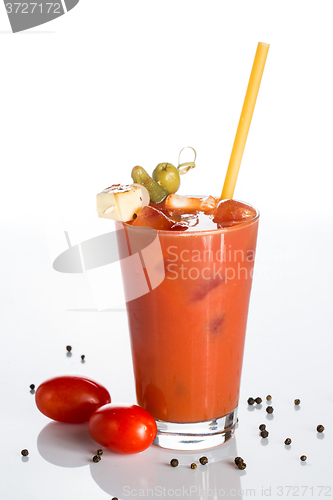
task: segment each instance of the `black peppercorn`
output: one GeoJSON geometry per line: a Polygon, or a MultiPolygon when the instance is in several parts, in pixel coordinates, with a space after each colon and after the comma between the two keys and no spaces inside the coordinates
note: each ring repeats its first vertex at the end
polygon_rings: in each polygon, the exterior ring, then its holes
{"type": "Polygon", "coordinates": [[[72,348],[69,344],[68,346],[67,344],[66,349],[68,352],[71,352],[72,348]]]}
{"type": "Polygon", "coordinates": [[[93,462],[98,463],[101,459],[102,458],[98,455],[95,455],[93,458],[93,462]]]}
{"type": "Polygon", "coordinates": [[[204,456],[200,458],[199,461],[202,465],[206,465],[208,462],[208,458],[204,456]]]}
{"type": "Polygon", "coordinates": [[[190,469],[196,469],[197,468],[197,464],[193,463],[192,463],[190,467],[192,468],[190,469]]]}
{"type": "Polygon", "coordinates": [[[326,428],[322,425],[318,425],[317,427],[317,431],[318,433],[322,433],[325,429],[326,428]]]}
{"type": "Polygon", "coordinates": [[[262,400],[260,397],[257,397],[255,400],[255,401],[257,404],[261,404],[262,400]]]}
{"type": "Polygon", "coordinates": [[[290,438],[286,438],[284,442],[285,445],[290,445],[292,441],[290,438]]]}
{"type": "Polygon", "coordinates": [[[33,384],[31,384],[30,387],[31,390],[34,390],[35,389],[35,385],[33,384]]]}
{"type": "Polygon", "coordinates": [[[301,401],[299,400],[301,399],[295,399],[294,402],[295,405],[299,405],[301,401]]]}
{"type": "Polygon", "coordinates": [[[170,461],[170,465],[173,467],[177,467],[179,465],[179,461],[177,459],[173,459],[170,461]]]}
{"type": "Polygon", "coordinates": [[[301,461],[306,461],[307,459],[308,458],[304,455],[303,454],[300,458],[301,461]]]}
{"type": "Polygon", "coordinates": [[[262,431],[264,431],[266,429],[266,425],[264,424],[260,424],[259,426],[259,430],[262,431]]]}
{"type": "Polygon", "coordinates": [[[21,452],[22,456],[28,456],[29,455],[29,451],[27,449],[23,449],[21,452]]]}
{"type": "Polygon", "coordinates": [[[255,401],[251,396],[247,401],[247,402],[249,405],[253,405],[255,401]]]}
{"type": "Polygon", "coordinates": [[[236,457],[234,460],[234,461],[237,466],[241,463],[243,463],[243,459],[240,457],[236,457]]]}
{"type": "Polygon", "coordinates": [[[81,355],[81,360],[84,361],[85,359],[85,355],[83,355],[85,354],[81,355]]]}
{"type": "Polygon", "coordinates": [[[267,438],[269,434],[269,432],[265,430],[262,430],[260,434],[262,438],[267,438]]]}
{"type": "Polygon", "coordinates": [[[267,401],[271,401],[272,397],[271,395],[267,395],[266,398],[267,401]]]}
{"type": "Polygon", "coordinates": [[[246,463],[243,462],[239,463],[238,468],[238,469],[243,470],[246,468],[246,463]]]}
{"type": "Polygon", "coordinates": [[[96,453],[98,456],[104,455],[103,454],[103,450],[102,449],[98,449],[96,453]]]}
{"type": "Polygon", "coordinates": [[[274,410],[272,406],[267,406],[266,411],[268,414],[272,414],[274,410]]]}

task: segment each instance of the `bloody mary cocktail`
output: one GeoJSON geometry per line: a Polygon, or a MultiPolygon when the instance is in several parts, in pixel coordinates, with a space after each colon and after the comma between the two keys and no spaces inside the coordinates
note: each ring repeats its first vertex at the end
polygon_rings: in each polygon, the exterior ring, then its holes
{"type": "MultiPolygon", "coordinates": [[[[180,224],[186,221],[187,229],[175,226],[175,230],[156,230],[165,275],[161,283],[155,288],[149,284],[149,267],[158,266],[156,259],[141,258],[150,291],[127,302],[127,308],[138,403],[153,415],[157,421],[159,432],[156,444],[166,447],[185,449],[216,446],[232,435],[236,419],[248,309],[252,280],[259,216],[258,212],[248,205],[230,200],[231,205],[225,204],[219,214],[204,213],[196,210],[189,214],[179,210],[168,211],[168,215],[180,224]],[[243,215],[239,217],[239,206],[243,215]]],[[[127,236],[119,246],[120,258],[124,258],[131,254],[134,247],[138,248],[147,228],[140,226],[140,213],[136,225],[116,223],[123,228],[127,236]]],[[[135,284],[136,275],[128,272],[122,260],[122,271],[126,297],[135,284]]],[[[141,220],[145,224],[143,209],[141,220]]]]}

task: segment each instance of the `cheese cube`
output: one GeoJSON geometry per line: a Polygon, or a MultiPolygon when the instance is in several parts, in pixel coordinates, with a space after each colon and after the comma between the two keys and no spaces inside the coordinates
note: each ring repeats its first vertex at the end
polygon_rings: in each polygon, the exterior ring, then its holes
{"type": "Polygon", "coordinates": [[[101,193],[97,194],[96,200],[97,202],[97,212],[99,217],[122,221],[128,221],[133,219],[140,211],[143,205],[143,200],[142,191],[139,186],[117,184],[104,189],[101,193]]]}

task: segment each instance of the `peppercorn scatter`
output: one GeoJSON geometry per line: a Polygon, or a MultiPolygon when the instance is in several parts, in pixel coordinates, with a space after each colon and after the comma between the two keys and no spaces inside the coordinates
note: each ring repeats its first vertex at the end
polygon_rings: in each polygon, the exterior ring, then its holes
{"type": "Polygon", "coordinates": [[[93,458],[93,462],[98,463],[101,459],[102,458],[98,455],[94,455],[93,458]]]}
{"type": "Polygon", "coordinates": [[[193,463],[191,463],[190,468],[192,469],[196,469],[197,468],[197,464],[193,463]]]}
{"type": "Polygon", "coordinates": [[[298,406],[299,404],[300,406],[300,401],[301,403],[300,399],[295,399],[294,401],[294,405],[298,406]]]}
{"type": "Polygon", "coordinates": [[[246,464],[243,459],[242,457],[236,457],[234,460],[235,463],[238,468],[238,469],[243,470],[246,468],[246,464]]]}
{"type": "Polygon", "coordinates": [[[171,460],[170,463],[171,467],[176,467],[180,464],[179,463],[178,459],[175,459],[175,458],[171,460]]]}
{"type": "Polygon", "coordinates": [[[29,455],[29,451],[27,449],[23,449],[22,451],[21,449],[21,455],[25,457],[29,455]]]}
{"type": "Polygon", "coordinates": [[[204,456],[200,458],[199,461],[201,465],[206,465],[208,462],[208,458],[204,456]]]}
{"type": "Polygon", "coordinates": [[[307,457],[304,455],[303,454],[300,458],[300,460],[304,462],[305,461],[307,460],[307,457]]]}
{"type": "Polygon", "coordinates": [[[263,438],[267,438],[269,434],[269,433],[266,429],[266,425],[264,424],[260,424],[259,427],[260,432],[260,436],[263,438]]]}
{"type": "Polygon", "coordinates": [[[285,445],[290,445],[292,441],[290,438],[286,438],[284,442],[285,445]]]}
{"type": "Polygon", "coordinates": [[[252,405],[251,406],[255,403],[259,405],[260,404],[262,403],[262,398],[258,397],[254,398],[253,397],[249,397],[247,401],[248,405],[252,405]]]}
{"type": "Polygon", "coordinates": [[[325,428],[324,426],[320,424],[321,425],[316,426],[318,427],[316,428],[318,433],[322,433],[325,429],[325,428]]]}
{"type": "Polygon", "coordinates": [[[267,406],[266,408],[266,412],[269,414],[272,414],[274,410],[275,409],[271,406],[267,406]]]}

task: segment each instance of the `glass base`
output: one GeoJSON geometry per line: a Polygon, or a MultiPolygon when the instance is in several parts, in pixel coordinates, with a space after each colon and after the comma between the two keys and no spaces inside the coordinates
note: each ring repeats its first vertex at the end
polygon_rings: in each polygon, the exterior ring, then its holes
{"type": "Polygon", "coordinates": [[[156,420],[158,432],[154,444],[163,448],[178,450],[197,450],[215,447],[221,445],[232,437],[234,433],[237,420],[237,408],[225,416],[207,421],[191,423],[175,423],[156,420]]]}

